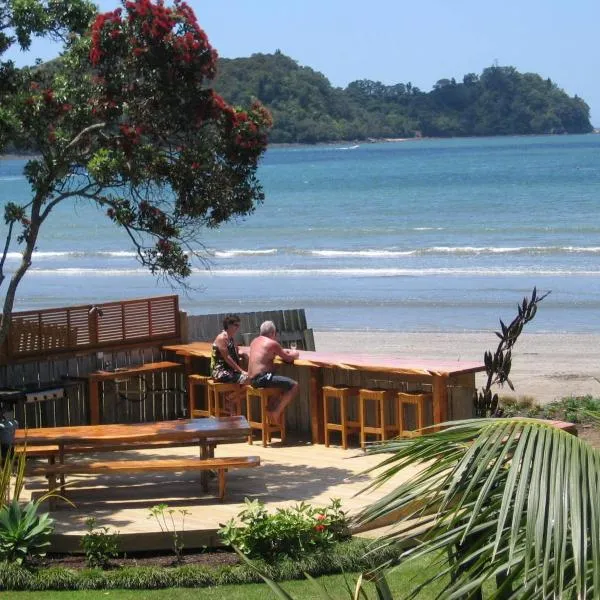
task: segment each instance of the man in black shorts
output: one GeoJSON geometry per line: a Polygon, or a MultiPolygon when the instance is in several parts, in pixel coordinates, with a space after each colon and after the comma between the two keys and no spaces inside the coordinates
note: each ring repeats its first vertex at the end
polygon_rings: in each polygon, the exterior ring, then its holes
{"type": "Polygon", "coordinates": [[[276,327],[272,321],[265,321],[260,328],[260,335],[251,342],[249,357],[248,376],[253,387],[262,388],[279,388],[283,390],[281,400],[276,407],[269,407],[268,413],[270,421],[280,424],[285,409],[298,393],[298,383],[290,378],[274,374],[274,360],[276,356],[288,363],[292,363],[299,356],[298,352],[282,348],[276,340],[276,327]]]}

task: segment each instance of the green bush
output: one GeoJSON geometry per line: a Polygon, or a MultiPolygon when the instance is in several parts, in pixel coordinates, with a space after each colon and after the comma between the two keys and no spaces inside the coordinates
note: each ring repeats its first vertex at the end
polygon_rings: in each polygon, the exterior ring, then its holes
{"type": "MultiPolygon", "coordinates": [[[[205,587],[229,584],[261,583],[262,579],[255,569],[245,564],[212,568],[202,565],[188,565],[176,567],[129,567],[106,571],[99,569],[76,570],[64,568],[43,568],[31,569],[15,563],[2,562],[0,566],[0,590],[29,590],[34,591],[55,590],[122,589],[163,589],[171,587],[205,587]]],[[[281,559],[271,563],[264,560],[253,561],[262,573],[276,581],[303,579],[306,573],[315,577],[334,573],[367,571],[382,563],[393,563],[399,554],[396,547],[371,548],[368,541],[356,539],[334,544],[329,548],[302,557],[281,559]]]]}
{"type": "Polygon", "coordinates": [[[544,419],[559,420],[575,423],[590,423],[598,421],[591,413],[600,413],[600,399],[589,396],[570,396],[542,405],[535,404],[531,398],[520,398],[516,400],[509,397],[501,398],[500,402],[504,417],[515,417],[520,416],[544,419]]]}
{"type": "Polygon", "coordinates": [[[246,508],[239,515],[222,526],[218,532],[224,543],[237,548],[244,554],[252,558],[260,558],[272,560],[279,556],[295,557],[326,548],[348,537],[347,519],[339,500],[333,499],[329,505],[321,508],[312,506],[303,502],[290,508],[277,509],[275,513],[269,514],[263,503],[258,500],[245,499],[246,508]]]}
{"type": "Polygon", "coordinates": [[[95,518],[91,517],[86,520],[86,526],[88,531],[83,537],[81,541],[81,546],[85,553],[87,565],[92,568],[96,567],[105,568],[109,565],[111,558],[115,558],[118,554],[118,532],[113,533],[109,533],[109,528],[104,526],[98,526],[95,518]]]}
{"type": "Polygon", "coordinates": [[[0,507],[0,560],[3,560],[20,564],[32,558],[44,556],[45,550],[50,544],[49,538],[54,528],[54,522],[46,512],[38,516],[39,505],[35,502],[30,502],[23,508],[15,498],[10,503],[0,507]]]}

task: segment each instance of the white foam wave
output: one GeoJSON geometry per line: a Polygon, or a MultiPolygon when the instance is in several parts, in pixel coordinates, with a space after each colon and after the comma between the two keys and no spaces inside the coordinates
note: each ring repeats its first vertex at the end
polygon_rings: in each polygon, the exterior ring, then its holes
{"type": "MultiPolygon", "coordinates": [[[[32,260],[40,259],[62,257],[70,257],[74,258],[79,257],[96,257],[100,256],[105,257],[126,258],[131,257],[135,257],[136,253],[132,251],[35,251],[32,256],[32,260]]],[[[7,253],[7,258],[12,259],[21,259],[21,253],[15,252],[7,253]]]]}
{"type": "Polygon", "coordinates": [[[221,258],[229,258],[238,256],[265,255],[274,255],[279,251],[275,248],[271,248],[269,249],[233,249],[226,251],[215,251],[214,253],[216,257],[221,258]]]}
{"type": "Polygon", "coordinates": [[[28,275],[46,276],[47,275],[72,276],[84,276],[88,277],[95,276],[119,276],[142,275],[148,275],[149,271],[143,268],[131,269],[109,269],[87,268],[67,268],[45,269],[37,269],[33,268],[28,271],[28,275]]]}
{"type": "Polygon", "coordinates": [[[600,247],[592,246],[588,247],[572,246],[526,246],[504,247],[450,246],[434,246],[429,248],[398,250],[381,250],[375,249],[353,250],[313,250],[308,253],[315,256],[330,258],[345,258],[352,257],[375,258],[390,258],[406,256],[443,254],[466,255],[499,254],[556,254],[567,253],[596,254],[600,253],[600,247]]]}
{"type": "Polygon", "coordinates": [[[416,250],[398,251],[367,249],[365,250],[344,251],[342,250],[316,250],[310,251],[311,255],[326,257],[361,257],[376,258],[380,257],[387,258],[391,258],[401,256],[407,256],[415,254],[416,250]]]}
{"type": "Polygon", "coordinates": [[[232,277],[368,277],[416,277],[439,276],[529,276],[533,275],[546,276],[600,276],[600,270],[588,270],[540,269],[532,268],[501,269],[479,268],[438,268],[416,269],[383,268],[315,269],[240,269],[216,269],[211,271],[193,270],[197,274],[202,275],[232,277]]]}
{"type": "Polygon", "coordinates": [[[600,247],[593,246],[589,247],[563,246],[527,246],[505,247],[485,247],[463,246],[459,247],[441,246],[433,246],[435,247],[425,248],[418,252],[425,254],[514,254],[520,253],[525,254],[548,254],[571,253],[589,253],[593,254],[600,253],[600,247]]]}
{"type": "MultiPolygon", "coordinates": [[[[489,277],[516,276],[600,276],[600,270],[539,269],[532,267],[530,268],[434,268],[420,269],[398,268],[347,268],[302,269],[296,268],[264,269],[210,269],[194,268],[193,272],[197,277],[301,277],[305,278],[340,277],[374,278],[379,277],[433,277],[438,276],[455,277],[466,276],[489,277]]],[[[71,276],[115,276],[148,275],[148,270],[142,267],[121,269],[109,268],[105,269],[91,268],[76,268],[71,267],[53,269],[33,268],[27,273],[40,276],[48,275],[71,276]]]]}
{"type": "Polygon", "coordinates": [[[6,176],[0,177],[0,181],[16,181],[25,180],[25,177],[21,175],[16,175],[18,176],[6,176]]]}

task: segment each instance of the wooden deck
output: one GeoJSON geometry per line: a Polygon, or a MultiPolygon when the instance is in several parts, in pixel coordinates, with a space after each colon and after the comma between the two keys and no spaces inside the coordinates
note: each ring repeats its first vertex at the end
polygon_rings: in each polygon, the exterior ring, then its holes
{"type": "MultiPolygon", "coordinates": [[[[344,510],[354,513],[392,489],[400,479],[373,492],[355,495],[368,484],[372,476],[360,473],[382,461],[383,457],[367,457],[358,449],[344,449],[293,441],[283,446],[263,447],[256,443],[252,446],[243,443],[223,444],[217,447],[216,456],[260,455],[261,465],[258,469],[230,471],[227,477],[227,497],[223,504],[216,497],[216,480],[209,483],[209,496],[202,493],[199,473],[161,473],[73,476],[68,479],[68,495],[77,507],[61,505],[51,513],[56,522],[52,551],[79,551],[80,538],[85,532],[85,519],[95,517],[100,525],[119,531],[123,551],[166,549],[171,547],[172,538],[162,532],[154,519],[149,519],[149,509],[156,504],[165,503],[176,510],[185,509],[191,513],[185,519],[184,543],[187,548],[218,545],[217,528],[242,510],[245,498],[262,500],[270,511],[304,501],[318,506],[327,504],[331,498],[340,498],[344,510]]],[[[162,458],[196,456],[197,448],[175,448],[171,449],[128,451],[128,457],[140,458],[158,456],[162,458]]],[[[47,482],[41,476],[27,479],[23,500],[29,496],[38,497],[47,489],[47,482]]],[[[181,527],[181,514],[174,514],[177,527],[181,527]]],[[[114,453],[110,459],[117,459],[119,453],[114,453]]]]}

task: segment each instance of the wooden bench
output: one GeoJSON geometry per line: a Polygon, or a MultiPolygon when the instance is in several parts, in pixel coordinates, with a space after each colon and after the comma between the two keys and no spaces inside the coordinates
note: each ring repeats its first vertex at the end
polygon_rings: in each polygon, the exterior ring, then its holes
{"type": "MultiPolygon", "coordinates": [[[[225,475],[228,469],[250,468],[260,466],[260,458],[256,456],[248,456],[244,457],[194,458],[177,458],[149,460],[92,461],[92,462],[75,464],[71,463],[51,464],[26,468],[26,476],[48,476],[49,491],[54,491],[56,487],[56,476],[64,477],[65,475],[86,474],[111,474],[134,473],[152,471],[159,472],[170,471],[174,472],[193,471],[216,471],[218,478],[218,496],[220,501],[224,501],[226,484],[225,475]]],[[[65,493],[61,485],[61,494],[65,493]]]]}

